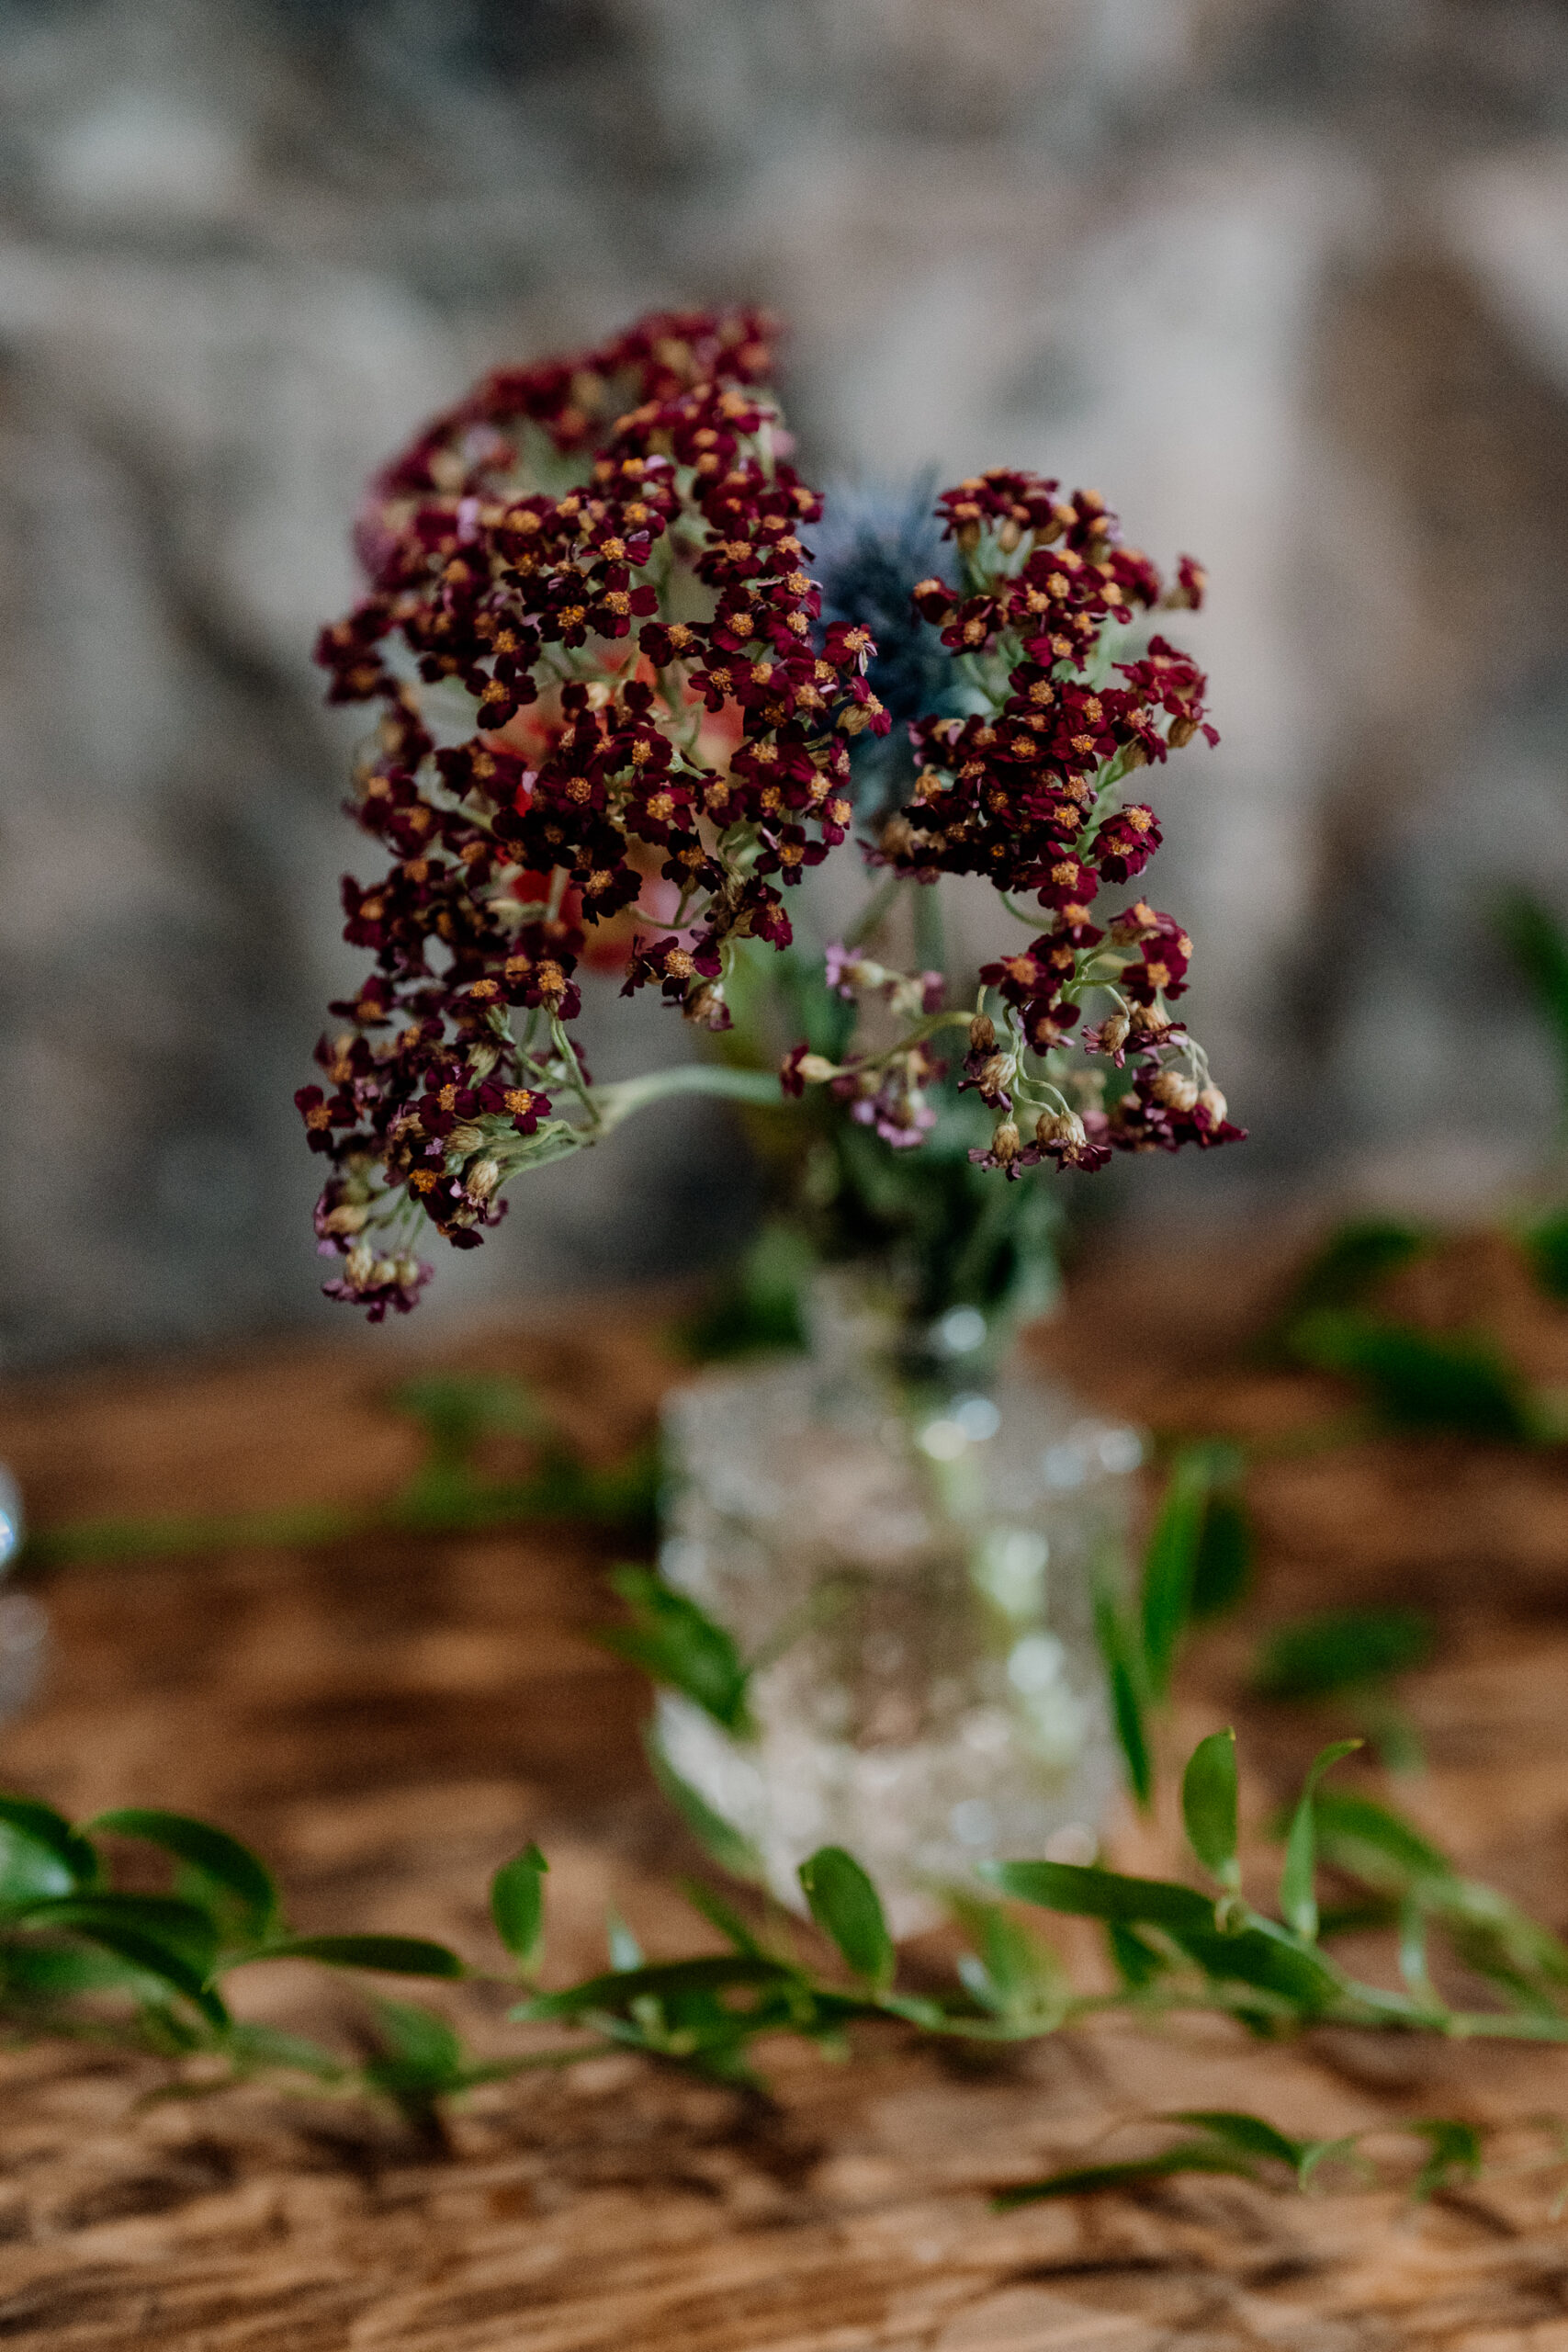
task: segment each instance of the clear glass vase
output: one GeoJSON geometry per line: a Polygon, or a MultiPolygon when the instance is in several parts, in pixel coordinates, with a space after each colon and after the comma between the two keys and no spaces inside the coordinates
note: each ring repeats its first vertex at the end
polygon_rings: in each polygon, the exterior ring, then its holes
{"type": "Polygon", "coordinates": [[[913,1933],[940,1915],[942,1890],[975,1885],[976,1864],[990,1857],[1091,1860],[1119,1785],[1119,1762],[1094,1628],[1094,1590],[1123,1580],[1137,1434],[1086,1413],[1063,1387],[993,1359],[998,1339],[976,1308],[957,1307],[910,1341],[862,1286],[824,1280],[815,1298],[811,1352],[710,1372],[676,1393],[666,1408],[662,1575],[731,1632],[752,1673],[753,1739],[738,1740],[683,1696],[660,1694],[656,1735],[668,1764],[755,1848],[774,1893],[798,1906],[797,1864],[825,1842],[848,1847],[875,1877],[897,1933],[913,1933]]]}

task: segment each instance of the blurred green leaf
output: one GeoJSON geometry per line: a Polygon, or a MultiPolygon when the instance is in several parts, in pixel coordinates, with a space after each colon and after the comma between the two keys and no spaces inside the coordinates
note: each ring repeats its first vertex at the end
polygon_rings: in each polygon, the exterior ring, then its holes
{"type": "Polygon", "coordinates": [[[1306,2018],[1331,2007],[1345,1989],[1337,1971],[1315,1951],[1264,1920],[1255,1918],[1255,1924],[1237,1932],[1200,1931],[1175,1925],[1168,1930],[1186,1953],[1217,1983],[1234,1983],[1268,1995],[1274,2001],[1306,2018]]]}
{"type": "Polygon", "coordinates": [[[220,1909],[231,1915],[240,1940],[264,1941],[275,1923],[278,1893],[268,1871],[253,1852],[228,1834],[197,1819],[180,1815],[142,1809],[121,1809],[103,1814],[85,1826],[87,1830],[112,1834],[152,1844],[177,1859],[198,1883],[189,1890],[193,1899],[205,1904],[209,1889],[217,1892],[220,1909]]]}
{"type": "Polygon", "coordinates": [[[1287,1923],[1296,1934],[1310,1941],[1316,1938],[1318,1924],[1315,1882],[1317,1850],[1314,1802],[1318,1781],[1331,1767],[1364,1745],[1359,1738],[1348,1738],[1333,1744],[1321,1751],[1308,1770],[1288,1832],[1280,1888],[1280,1909],[1287,1923]]]}
{"type": "Polygon", "coordinates": [[[1205,1448],[1184,1449],[1174,1459],[1160,1508],[1145,1555],[1141,1607],[1143,1653],[1148,1692],[1157,1701],[1168,1691],[1180,1640],[1188,1623],[1212,1481],[1211,1460],[1205,1448]]]}
{"type": "Polygon", "coordinates": [[[332,1966],[426,1978],[454,1980],[468,1973],[462,1960],[447,1948],[428,1939],[396,1935],[347,1934],[288,1937],[224,1961],[223,1971],[257,1962],[288,1959],[311,1960],[332,1966]]]}
{"type": "Polygon", "coordinates": [[[764,1956],[739,1952],[706,1955],[685,1961],[649,1963],[633,1970],[615,1970],[557,1992],[535,1996],[508,2013],[514,2020],[536,2021],[573,2018],[592,2012],[627,2011],[633,2003],[649,1997],[663,2000],[692,1991],[713,1992],[730,1988],[774,1984],[792,1981],[796,1973],[782,1962],[764,1956]]]}
{"type": "Polygon", "coordinates": [[[1153,1797],[1153,1761],[1145,1715],[1143,1660],[1135,1634],[1125,1622],[1110,1591],[1102,1587],[1096,1594],[1094,1606],[1097,1640],[1107,1674],[1114,1729],[1127,1771],[1129,1786],[1139,1806],[1147,1811],[1153,1797]]]}
{"type": "Polygon", "coordinates": [[[1523,1227],[1518,1237],[1529,1267],[1537,1285],[1551,1298],[1568,1298],[1568,1210],[1555,1210],[1523,1227]]]}
{"type": "Polygon", "coordinates": [[[770,1957],[757,1936],[735,1910],[714,1890],[698,1881],[685,1879],[681,1882],[682,1893],[695,1910],[722,1934],[738,1951],[756,1957],[770,1957]]]}
{"type": "Polygon", "coordinates": [[[532,1843],[496,1871],[491,1884],[491,1912],[499,1938],[525,1977],[535,1973],[543,1945],[544,1925],[544,1878],[549,1867],[536,1844],[532,1843]]]}
{"type": "Polygon", "coordinates": [[[1009,2211],[1031,2203],[1125,2188],[1183,2174],[1225,2175],[1254,2178],[1257,2165],[1245,2154],[1229,2148],[1213,2136],[1186,2141],[1147,2157],[1064,2170],[1034,2182],[1008,2187],[992,2197],[994,2210],[1009,2211]]]}
{"type": "Polygon", "coordinates": [[[644,1954],[639,1942],[617,1910],[612,1905],[606,1911],[606,1940],[611,1967],[618,1975],[640,1972],[644,1965],[644,1954]]]}
{"type": "Polygon", "coordinates": [[[1235,2110],[1179,2110],[1158,2120],[1199,2128],[1224,2145],[1247,2157],[1277,2161],[1295,2171],[1314,2143],[1292,2140],[1262,2118],[1249,2112],[1235,2110]]]}
{"type": "Polygon", "coordinates": [[[173,1897],[105,1892],[77,1894],[34,1901],[21,1917],[28,1928],[62,1931],[85,1939],[185,1996],[214,2024],[227,2023],[227,2011],[209,1983],[218,1951],[218,1937],[209,1916],[197,1906],[173,1897]]]}
{"type": "Polygon", "coordinates": [[[63,1894],[74,1887],[87,1888],[98,1882],[100,1862],[90,1840],[53,1808],[39,1801],[14,1795],[0,1796],[0,1907],[44,1894],[63,1894]]]}
{"type": "Polygon", "coordinates": [[[1568,1078],[1568,933],[1547,904],[1525,888],[1515,888],[1504,895],[1496,904],[1495,919],[1498,933],[1513,956],[1552,1036],[1568,1078]]]}
{"type": "Polygon", "coordinates": [[[460,2086],[467,2065],[460,2038],[447,2020],[416,2005],[378,1998],[374,2007],[382,2043],[381,2052],[366,2065],[365,2075],[373,2086],[393,2095],[424,2100],[460,2086]]]}
{"type": "Polygon", "coordinates": [[[1049,2030],[1064,2018],[1071,1999],[1071,1984],[1058,1952],[999,1905],[960,1897],[953,1901],[953,1912],[978,1949],[962,1956],[957,1963],[960,1980],[978,2004],[1009,2023],[1038,2031],[1049,2030]]]}
{"type": "Polygon", "coordinates": [[[1277,1627],[1263,1639],[1253,1671],[1253,1687],[1265,1696],[1280,1699],[1316,1696],[1403,1672],[1427,1663],[1436,1645],[1436,1624],[1427,1611],[1404,1607],[1331,1610],[1277,1627]]]}
{"type": "Polygon", "coordinates": [[[1112,1963],[1124,1984],[1134,1992],[1141,1991],[1169,1971],[1169,1959],[1125,1922],[1113,1919],[1106,1922],[1106,1939],[1112,1963]]]}
{"type": "Polygon", "coordinates": [[[1385,1420],[1405,1430],[1451,1430],[1473,1439],[1520,1444],[1533,1443],[1542,1432],[1539,1411],[1524,1383],[1485,1339],[1461,1335],[1438,1335],[1348,1310],[1318,1312],[1292,1327],[1291,1348],[1305,1363],[1357,1380],[1385,1420]]]}
{"type": "Polygon", "coordinates": [[[1251,1521],[1239,1493],[1225,1488],[1210,1494],[1205,1508],[1195,1562],[1190,1596],[1190,1613],[1195,1622],[1206,1621],[1228,1612],[1244,1599],[1250,1585],[1255,1548],[1251,1521]]]}
{"type": "Polygon", "coordinates": [[[804,1296],[817,1263],[808,1242],[794,1225],[779,1222],[764,1225],[731,1277],[720,1284],[704,1306],[677,1328],[676,1337],[683,1353],[696,1362],[725,1361],[763,1351],[800,1351],[808,1345],[804,1296]]]}
{"type": "Polygon", "coordinates": [[[1207,1736],[1194,1749],[1186,1767],[1181,1788],[1182,1813],[1189,1841],[1200,1862],[1232,1893],[1239,1891],[1240,1876],[1237,1860],[1237,1782],[1235,1732],[1228,1728],[1207,1736]]]}
{"type": "Polygon", "coordinates": [[[862,1866],[840,1847],[821,1848],[801,1865],[798,1876],[814,1920],[835,1944],[850,1969],[881,1991],[891,1985],[897,1960],[875,1888],[862,1866]]]}
{"type": "Polygon", "coordinates": [[[1214,1924],[1213,1900],[1180,1883],[1123,1875],[1095,1867],[1040,1860],[990,1861],[981,1865],[982,1875],[1007,1894],[1063,1914],[1200,1932],[1213,1931],[1214,1924]]]}
{"type": "Polygon", "coordinates": [[[653,1570],[626,1565],[613,1572],[612,1586],[634,1613],[633,1625],[598,1630],[594,1637],[603,1645],[643,1669],[652,1679],[679,1690],[735,1736],[747,1736],[750,1729],[747,1705],[749,1673],[728,1632],[710,1619],[695,1602],[665,1583],[653,1570]]]}
{"type": "Polygon", "coordinates": [[[1380,1281],[1414,1261],[1431,1247],[1434,1237],[1425,1229],[1403,1221],[1372,1217],[1348,1220],[1335,1230],[1299,1272],[1275,1328],[1287,1337],[1303,1318],[1322,1311],[1360,1306],[1380,1281]]]}
{"type": "Polygon", "coordinates": [[[1455,2181],[1474,2179],[1480,2173],[1483,2158],[1482,2136],[1474,2125],[1454,2119],[1427,2119],[1401,2126],[1427,2142],[1431,2151],[1413,2184],[1412,2196],[1423,2201],[1455,2181]]]}
{"type": "Polygon", "coordinates": [[[1382,1892],[1398,1897],[1413,1888],[1455,1880],[1456,1874],[1449,1859],[1402,1816],[1371,1799],[1352,1792],[1323,1789],[1314,1798],[1317,1845],[1325,1861],[1382,1892]]]}

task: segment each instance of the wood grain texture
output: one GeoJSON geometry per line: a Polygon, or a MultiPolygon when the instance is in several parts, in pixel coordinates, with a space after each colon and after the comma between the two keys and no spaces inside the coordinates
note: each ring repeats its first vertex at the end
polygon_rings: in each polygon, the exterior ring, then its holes
{"type": "MultiPolygon", "coordinates": [[[[1117,2020],[981,2064],[871,2031],[849,2067],[785,2046],[771,2055],[772,2107],[612,2058],[474,2094],[439,2159],[366,2106],[254,2087],[198,2102],[148,2102],[168,2074],[154,2061],[60,2043],[0,2053],[0,2343],[64,2352],[179,2346],[207,2352],[1033,2352],[1228,2351],[1568,2351],[1568,2241],[1532,2117],[1568,2114],[1568,2053],[1322,2034],[1271,2047],[1204,2018],[1153,2033],[1117,2020]],[[996,2216],[988,2192],[1057,2164],[1135,2146],[1138,2118],[1184,2106],[1250,2106],[1295,2132],[1325,2134],[1441,2112],[1495,2130],[1482,2182],[1416,2208],[1393,2190],[1298,2195],[1201,2177],[996,2216]]],[[[604,1551],[580,1530],[397,1542],[69,1570],[49,1588],[58,1657],[44,1702],[0,1735],[0,1779],[79,1811],[129,1802],[208,1812],[257,1843],[279,1869],[299,1926],[432,1932],[483,1955],[485,1873],[530,1836],[551,1854],[551,1977],[595,1965],[610,1897],[654,1952],[704,1941],[671,1883],[694,1859],[647,1783],[637,1749],[638,1683],[585,1637],[604,1612],[604,1551]]],[[[1344,1599],[1422,1599],[1444,1625],[1438,1657],[1407,1686],[1430,1766],[1397,1797],[1461,1859],[1561,1928],[1568,1922],[1568,1467],[1427,1441],[1274,1463],[1255,1479],[1265,1574],[1244,1618],[1197,1643],[1183,1672],[1169,1754],[1224,1720],[1241,1726],[1247,1820],[1257,1826],[1337,1722],[1332,1708],[1264,1709],[1243,1694],[1252,1641],[1269,1620],[1344,1599]]],[[[1,1439],[43,1521],[98,1510],[237,1506],[378,1494],[408,1466],[408,1441],[376,1406],[382,1360],[355,1348],[39,1387],[5,1396],[1,1439]]],[[[1097,1357],[1099,1400],[1165,1423],[1266,1434],[1324,1411],[1329,1391],[1236,1360],[1271,1278],[1268,1260],[1089,1272],[1043,1349],[1068,1366],[1097,1357]]],[[[446,1355],[527,1372],[607,1453],[638,1430],[668,1371],[634,1306],[527,1332],[490,1330],[446,1355]]],[[[249,2013],[352,2038],[352,1989],[283,1964],[240,1980],[249,2013]]],[[[1540,1377],[1563,1362],[1565,1331],[1485,1252],[1463,1279],[1540,1377]]],[[[480,2048],[509,2046],[499,1999],[470,1988],[452,2005],[480,2048]]],[[[1174,1860],[1173,1822],[1121,1835],[1128,1867],[1174,1860]]],[[[937,1939],[908,1955],[915,1973],[943,1957],[937,1939]]]]}

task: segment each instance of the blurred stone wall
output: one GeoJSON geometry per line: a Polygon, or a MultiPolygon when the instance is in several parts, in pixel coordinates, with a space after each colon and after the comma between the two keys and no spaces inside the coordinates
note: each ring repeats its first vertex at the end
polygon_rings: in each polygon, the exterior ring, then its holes
{"type": "MultiPolygon", "coordinates": [[[[1553,1066],[1487,929],[1489,897],[1511,875],[1567,900],[1568,15],[1551,0],[5,0],[0,44],[0,1343],[13,1364],[291,1325],[322,1316],[307,1228],[313,1178],[288,1099],[351,956],[336,943],[336,875],[369,852],[337,814],[349,730],[322,713],[307,650],[316,624],[353,593],[344,525],[368,467],[484,365],[598,335],[653,303],[760,297],[794,321],[786,395],[817,477],[1021,462],[1100,487],[1156,558],[1191,548],[1212,567],[1213,605],[1190,636],[1212,667],[1224,743],[1163,776],[1160,899],[1189,918],[1201,949],[1194,1015],[1254,1144],[1214,1161],[1124,1171],[1126,1214],[1212,1213],[1323,1197],[1472,1201],[1526,1170],[1553,1124],[1553,1066]]],[[[537,1180],[493,1245],[441,1267],[444,1302],[684,1268],[728,1245],[747,1201],[721,1123],[692,1152],[678,1115],[537,1180]]],[[[607,1001],[596,1020],[604,1074],[684,1045],[655,1008],[607,1001]]]]}

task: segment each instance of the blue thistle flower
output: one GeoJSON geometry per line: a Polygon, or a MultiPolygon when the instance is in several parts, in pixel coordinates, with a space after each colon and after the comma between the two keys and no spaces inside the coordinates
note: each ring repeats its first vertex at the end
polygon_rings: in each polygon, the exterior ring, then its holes
{"type": "Polygon", "coordinates": [[[942,710],[953,684],[953,663],[937,629],[916,614],[911,598],[916,584],[942,568],[944,548],[934,509],[936,477],[932,472],[904,487],[839,484],[827,497],[824,514],[812,530],[816,575],[822,588],[821,625],[862,622],[872,629],[879,650],[867,673],[870,685],[892,716],[892,729],[886,737],[861,736],[852,749],[852,779],[858,812],[873,824],[908,798],[915,769],[907,730],[910,720],[942,710]]]}

